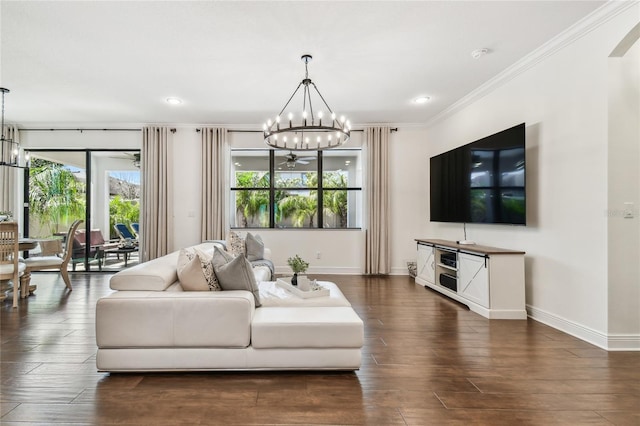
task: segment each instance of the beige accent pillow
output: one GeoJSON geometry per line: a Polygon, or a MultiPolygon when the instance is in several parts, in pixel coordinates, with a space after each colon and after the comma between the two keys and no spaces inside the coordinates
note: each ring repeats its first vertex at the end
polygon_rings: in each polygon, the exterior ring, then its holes
{"type": "MultiPolygon", "coordinates": [[[[236,257],[225,263],[215,266],[215,273],[223,290],[246,290],[252,292],[255,300],[255,307],[261,306],[259,290],[253,271],[251,264],[244,255],[236,257]]],[[[214,252],[214,257],[217,255],[214,252]]]]}
{"type": "Polygon", "coordinates": [[[256,234],[255,237],[252,233],[247,233],[245,240],[245,246],[247,259],[250,261],[255,261],[264,259],[264,244],[260,236],[256,234]]]}
{"type": "Polygon", "coordinates": [[[240,235],[233,231],[230,231],[227,237],[227,246],[226,248],[229,253],[234,256],[244,255],[246,252],[245,241],[240,235]]]}
{"type": "Polygon", "coordinates": [[[209,287],[205,278],[200,258],[194,251],[183,249],[181,249],[179,253],[177,264],[177,272],[178,278],[184,291],[208,291],[209,287]]]}

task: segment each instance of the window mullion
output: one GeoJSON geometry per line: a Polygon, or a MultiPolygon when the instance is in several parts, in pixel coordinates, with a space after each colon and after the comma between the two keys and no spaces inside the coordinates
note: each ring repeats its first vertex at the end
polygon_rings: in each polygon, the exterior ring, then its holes
{"type": "Polygon", "coordinates": [[[274,150],[270,150],[269,153],[269,207],[269,228],[275,228],[275,179],[275,154],[274,150]]]}
{"type": "Polygon", "coordinates": [[[317,156],[317,177],[318,175],[317,184],[317,220],[318,228],[321,229],[324,227],[323,218],[324,214],[323,213],[323,181],[322,177],[323,163],[322,151],[318,151],[317,156]]]}

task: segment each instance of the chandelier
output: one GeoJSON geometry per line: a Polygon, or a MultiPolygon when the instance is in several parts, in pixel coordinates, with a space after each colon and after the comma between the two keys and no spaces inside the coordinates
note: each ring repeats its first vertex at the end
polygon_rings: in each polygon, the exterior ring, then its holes
{"type": "Polygon", "coordinates": [[[10,138],[5,137],[5,123],[4,119],[5,107],[5,94],[10,92],[10,90],[5,88],[0,88],[2,95],[1,125],[0,150],[0,166],[23,167],[19,164],[20,156],[20,146],[18,142],[10,138]]]}
{"type": "Polygon", "coordinates": [[[276,149],[308,151],[313,151],[337,148],[343,145],[350,138],[351,124],[344,116],[337,117],[325,100],[314,83],[308,76],[308,64],[312,59],[311,55],[305,54],[301,58],[305,65],[305,77],[299,84],[285,105],[273,120],[269,119],[263,126],[263,132],[264,140],[267,145],[276,149]],[[295,113],[288,108],[292,101],[302,87],[302,111],[295,113]],[[317,98],[315,102],[321,109],[314,110],[313,97],[317,98]]]}

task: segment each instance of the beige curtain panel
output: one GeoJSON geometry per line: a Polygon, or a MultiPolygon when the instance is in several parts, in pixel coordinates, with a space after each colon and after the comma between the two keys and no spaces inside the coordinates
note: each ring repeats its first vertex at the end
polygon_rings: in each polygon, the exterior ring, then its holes
{"type": "Polygon", "coordinates": [[[226,226],[225,221],[226,205],[225,182],[226,175],[225,162],[227,155],[227,128],[203,128],[201,132],[202,170],[202,185],[201,240],[226,239],[226,226]]]}
{"type": "Polygon", "coordinates": [[[365,132],[365,138],[364,145],[367,162],[366,179],[366,223],[365,274],[390,274],[390,217],[389,188],[388,182],[389,178],[389,147],[390,127],[366,127],[365,132]]]}
{"type": "MultiPolygon", "coordinates": [[[[12,211],[14,216],[17,217],[18,213],[16,203],[16,194],[18,174],[22,169],[6,166],[0,166],[0,187],[1,191],[0,198],[0,211],[12,211]]],[[[3,134],[8,138],[19,142],[19,132],[16,126],[9,126],[5,125],[3,134]]],[[[4,155],[3,161],[10,162],[11,150],[11,146],[5,146],[3,151],[4,155]]]]}
{"type": "Polygon", "coordinates": [[[142,130],[143,136],[141,155],[142,190],[141,211],[141,235],[142,239],[140,249],[143,262],[162,256],[173,250],[173,174],[171,158],[172,152],[171,133],[167,127],[146,127],[142,130]]]}

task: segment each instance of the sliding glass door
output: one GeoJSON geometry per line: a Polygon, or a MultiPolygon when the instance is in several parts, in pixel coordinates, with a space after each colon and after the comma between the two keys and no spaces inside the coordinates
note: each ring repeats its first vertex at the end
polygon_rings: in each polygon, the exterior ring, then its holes
{"type": "Polygon", "coordinates": [[[63,241],[62,246],[72,251],[69,269],[75,271],[117,271],[138,262],[137,243],[140,192],[139,151],[79,150],[32,150],[30,168],[25,177],[25,198],[29,200],[25,213],[25,235],[43,242],[30,254],[34,256],[54,254],[45,252],[47,247],[56,247],[55,240],[65,239],[67,231],[73,221],[80,219],[84,221],[71,241],[63,241]],[[130,234],[122,235],[128,230],[130,234]]]}

